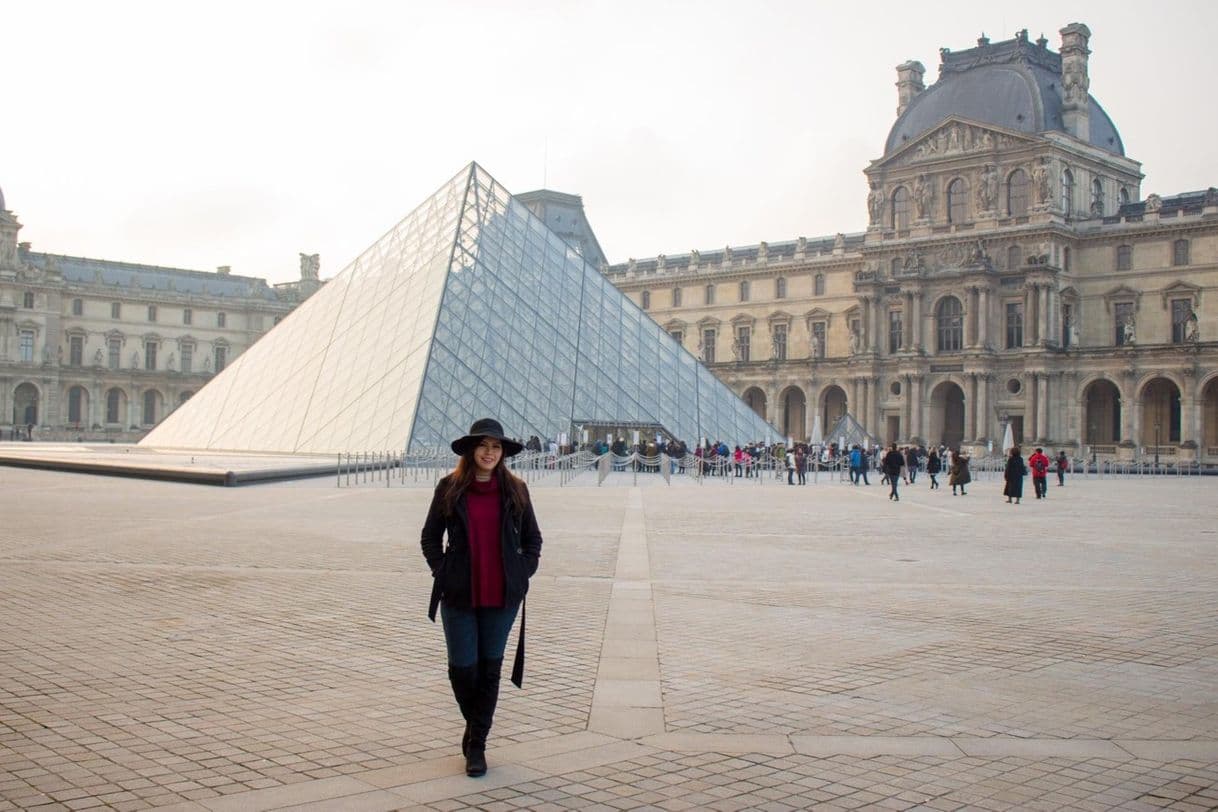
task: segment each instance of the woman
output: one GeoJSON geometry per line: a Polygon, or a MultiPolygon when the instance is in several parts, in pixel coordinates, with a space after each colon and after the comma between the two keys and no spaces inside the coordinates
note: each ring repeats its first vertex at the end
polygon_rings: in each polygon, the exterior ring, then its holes
{"type": "MultiPolygon", "coordinates": [[[[505,437],[501,425],[495,419],[485,418],[475,421],[467,435],[452,442],[451,449],[460,457],[453,472],[438,482],[421,536],[421,548],[434,579],[429,614],[433,622],[438,604],[445,636],[450,683],[466,725],[462,741],[467,776],[480,776],[486,774],[485,746],[497,703],[502,662],[507,638],[539,562],[542,540],[526,484],[508,471],[503,460],[522,451],[522,445],[505,437]]],[[[522,683],[525,621],[522,612],[520,634],[511,680],[519,687],[522,683]]]]}
{"type": "Polygon", "coordinates": [[[1023,484],[1023,479],[1028,471],[1021,456],[1021,452],[1019,446],[1015,446],[1010,449],[1004,473],[1005,484],[1003,493],[1007,498],[1007,502],[1011,503],[1013,498],[1015,504],[1019,504],[1022,496],[1023,484]]]}
{"type": "Polygon", "coordinates": [[[936,489],[940,486],[937,480],[937,476],[940,472],[942,468],[938,451],[932,448],[927,456],[926,469],[927,473],[930,479],[931,489],[936,489]]]}
{"type": "Polygon", "coordinates": [[[969,469],[969,458],[956,450],[949,450],[952,462],[949,471],[949,483],[952,488],[952,494],[956,496],[956,488],[960,487],[960,495],[967,495],[965,487],[971,480],[971,475],[969,469]]]}

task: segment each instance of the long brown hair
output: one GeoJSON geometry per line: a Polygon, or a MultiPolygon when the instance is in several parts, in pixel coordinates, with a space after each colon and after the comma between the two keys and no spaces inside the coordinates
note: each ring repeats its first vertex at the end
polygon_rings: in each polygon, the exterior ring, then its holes
{"type": "MultiPolygon", "coordinates": [[[[452,473],[446,478],[448,483],[442,497],[442,502],[445,516],[452,516],[458,502],[474,480],[477,469],[474,457],[477,445],[460,456],[452,473]]],[[[508,469],[505,463],[507,457],[505,453],[500,459],[492,473],[498,482],[500,492],[506,494],[510,504],[517,513],[522,513],[529,501],[526,485],[508,469]]]]}

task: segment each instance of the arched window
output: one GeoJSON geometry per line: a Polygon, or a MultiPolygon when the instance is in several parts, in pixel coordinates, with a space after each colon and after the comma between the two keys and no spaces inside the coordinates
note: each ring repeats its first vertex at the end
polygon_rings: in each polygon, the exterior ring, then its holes
{"type": "Polygon", "coordinates": [[[892,227],[897,230],[908,230],[910,222],[910,193],[905,187],[901,186],[894,191],[892,201],[892,227]]]}
{"type": "Polygon", "coordinates": [[[780,299],[786,298],[787,294],[787,280],[783,277],[778,277],[775,281],[775,298],[780,299]]]}
{"type": "Polygon", "coordinates": [[[947,189],[948,207],[948,219],[950,223],[957,224],[965,222],[968,218],[968,201],[967,186],[964,180],[959,177],[950,182],[947,189]]]}
{"type": "Polygon", "coordinates": [[[1061,174],[1061,207],[1063,212],[1066,216],[1070,216],[1073,212],[1074,194],[1074,177],[1070,169],[1064,168],[1061,174]]]}
{"type": "Polygon", "coordinates": [[[963,310],[960,300],[952,296],[948,296],[939,301],[936,310],[936,319],[938,346],[938,352],[942,353],[960,351],[963,345],[963,310]]]}
{"type": "Polygon", "coordinates": [[[641,305],[642,309],[646,310],[650,308],[651,304],[651,295],[649,290],[645,290],[641,292],[641,305]]]}
{"type": "Polygon", "coordinates": [[[1029,183],[1027,174],[1021,169],[1017,169],[1008,176],[1007,185],[1007,215],[1013,217],[1027,216],[1029,203],[1029,183]]]}
{"type": "Polygon", "coordinates": [[[1120,206],[1126,206],[1130,201],[1130,193],[1126,187],[1121,187],[1118,194],[1118,198],[1120,206]]]}
{"type": "Polygon", "coordinates": [[[113,424],[120,423],[122,419],[121,410],[123,397],[120,389],[112,388],[106,392],[106,423],[113,424]]]}
{"type": "Polygon", "coordinates": [[[1189,241],[1186,239],[1178,239],[1173,244],[1172,264],[1175,266],[1183,266],[1189,264],[1189,241]]]}
{"type": "Polygon", "coordinates": [[[825,278],[823,274],[817,274],[814,278],[814,295],[821,296],[825,294],[825,278]]]}
{"type": "Polygon", "coordinates": [[[1014,270],[1022,265],[1022,255],[1020,246],[1016,245],[1008,246],[1007,253],[1007,270],[1014,270]]]}
{"type": "Polygon", "coordinates": [[[1094,216],[1104,216],[1105,212],[1105,204],[1103,186],[1099,177],[1092,180],[1091,193],[1091,214],[1094,216]]]}
{"type": "Polygon", "coordinates": [[[157,421],[157,391],[152,389],[145,391],[143,398],[143,425],[154,425],[157,421]]]}
{"type": "Polygon", "coordinates": [[[742,280],[739,284],[739,302],[748,302],[750,297],[750,285],[748,280],[742,280]]]}

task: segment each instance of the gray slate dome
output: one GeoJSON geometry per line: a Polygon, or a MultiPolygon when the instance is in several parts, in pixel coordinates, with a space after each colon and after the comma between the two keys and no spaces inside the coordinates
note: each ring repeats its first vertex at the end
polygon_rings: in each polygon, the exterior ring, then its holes
{"type": "MultiPolygon", "coordinates": [[[[894,124],[886,140],[885,155],[926,133],[952,115],[1020,132],[1035,133],[1055,130],[1063,132],[1061,85],[1061,56],[1045,48],[1044,39],[1031,44],[1022,32],[1017,38],[994,44],[986,43],[959,53],[942,50],[939,80],[935,84],[918,94],[894,124]]],[[[1093,96],[1089,96],[1090,144],[1123,157],[1123,143],[1112,121],[1093,96]]]]}

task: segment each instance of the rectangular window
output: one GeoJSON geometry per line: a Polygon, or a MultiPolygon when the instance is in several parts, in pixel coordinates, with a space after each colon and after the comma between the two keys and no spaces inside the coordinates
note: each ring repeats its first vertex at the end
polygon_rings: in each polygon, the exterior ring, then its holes
{"type": "Polygon", "coordinates": [[[1062,317],[1062,344],[1063,348],[1068,348],[1074,345],[1077,339],[1073,316],[1073,306],[1070,304],[1063,303],[1061,307],[1062,317]]]}
{"type": "Polygon", "coordinates": [[[191,325],[193,320],[193,312],[191,308],[185,308],[183,311],[183,325],[191,325]]]}
{"type": "Polygon", "coordinates": [[[1173,249],[1172,264],[1175,266],[1184,266],[1189,264],[1189,241],[1186,239],[1178,239],[1173,244],[1173,249]]]}
{"type": "Polygon", "coordinates": [[[682,289],[678,287],[672,289],[672,307],[680,307],[682,303],[682,289]]]}
{"type": "Polygon", "coordinates": [[[894,354],[901,351],[903,344],[903,332],[902,311],[898,310],[889,311],[889,353],[894,354]]]}
{"type": "Polygon", "coordinates": [[[712,284],[708,284],[705,288],[705,305],[713,305],[715,302],[715,286],[712,284]]]}
{"type": "Polygon", "coordinates": [[[748,362],[750,360],[751,342],[751,328],[746,326],[741,326],[736,329],[736,335],[735,360],[748,362]]]}
{"type": "Polygon", "coordinates": [[[1132,342],[1133,332],[1134,304],[1131,302],[1114,304],[1114,344],[1119,347],[1132,342]]]}
{"type": "Polygon", "coordinates": [[[111,319],[121,319],[121,302],[111,302],[111,319]]]}
{"type": "Polygon", "coordinates": [[[74,316],[83,316],[83,300],[79,298],[75,298],[72,300],[71,313],[74,316]]]}
{"type": "Polygon", "coordinates": [[[112,370],[118,370],[120,367],[120,357],[122,341],[118,338],[112,338],[108,340],[107,350],[108,348],[108,368],[112,370]]]}
{"type": "Polygon", "coordinates": [[[1116,260],[1116,269],[1119,271],[1127,271],[1132,269],[1132,246],[1128,245],[1122,245],[1117,247],[1116,260]]]}
{"type": "Polygon", "coordinates": [[[19,331],[19,360],[23,363],[33,363],[34,357],[34,346],[35,334],[33,330],[23,330],[19,331]]]}
{"type": "Polygon", "coordinates": [[[217,327],[222,328],[226,327],[226,312],[217,312],[217,327]]]}
{"type": "Polygon", "coordinates": [[[673,330],[668,333],[678,344],[683,344],[684,335],[682,330],[673,330]]]}
{"type": "Polygon", "coordinates": [[[184,373],[191,373],[193,366],[193,355],[194,345],[189,343],[181,344],[181,371],[184,373]]]}
{"type": "Polygon", "coordinates": [[[825,358],[826,348],[826,340],[827,328],[825,322],[818,321],[812,324],[812,344],[811,351],[812,357],[819,359],[825,358]]]}
{"type": "Polygon", "coordinates": [[[1171,304],[1172,330],[1172,343],[1185,343],[1187,339],[1187,323],[1192,312],[1192,304],[1190,299],[1172,299],[1171,304]]]}
{"type": "Polygon", "coordinates": [[[775,360],[786,361],[788,354],[788,325],[780,323],[771,325],[772,334],[773,356],[775,360]]]}
{"type": "Polygon", "coordinates": [[[157,322],[157,305],[148,305],[147,310],[147,320],[150,322],[157,322]]]}
{"type": "Polygon", "coordinates": [[[701,353],[703,361],[708,364],[715,362],[715,346],[717,335],[716,330],[712,328],[707,328],[702,331],[701,353]]]}
{"type": "Polygon", "coordinates": [[[641,292],[641,296],[640,305],[643,310],[646,310],[650,309],[650,291],[645,290],[641,292]]]}
{"type": "Polygon", "coordinates": [[[145,345],[145,370],[157,370],[157,352],[158,346],[156,342],[147,342],[145,345]]]}
{"type": "Polygon", "coordinates": [[[23,307],[26,309],[33,309],[35,306],[35,296],[33,292],[26,291],[23,295],[23,307]]]}
{"type": "Polygon", "coordinates": [[[222,346],[214,347],[214,360],[215,372],[218,373],[222,371],[226,364],[227,348],[222,346]]]}
{"type": "Polygon", "coordinates": [[[739,302],[748,302],[750,297],[750,285],[748,280],[742,280],[739,284],[739,302]]]}
{"type": "Polygon", "coordinates": [[[778,277],[775,282],[775,298],[780,299],[786,298],[787,294],[787,281],[785,277],[778,277]]]}
{"type": "Polygon", "coordinates": [[[84,343],[85,340],[83,336],[71,336],[69,340],[69,362],[70,366],[77,367],[83,366],[84,343]]]}
{"type": "MultiPolygon", "coordinates": [[[[254,331],[262,331],[264,326],[263,314],[255,314],[250,317],[251,323],[251,329],[254,331]]],[[[650,306],[650,293],[648,293],[648,306],[650,306]]]]}
{"type": "Polygon", "coordinates": [[[1023,302],[1010,302],[1005,305],[1006,327],[1006,349],[1015,349],[1023,346],[1023,302]]]}
{"type": "Polygon", "coordinates": [[[74,424],[78,424],[82,422],[82,396],[83,390],[79,387],[74,387],[69,391],[68,410],[68,421],[74,424]]]}

